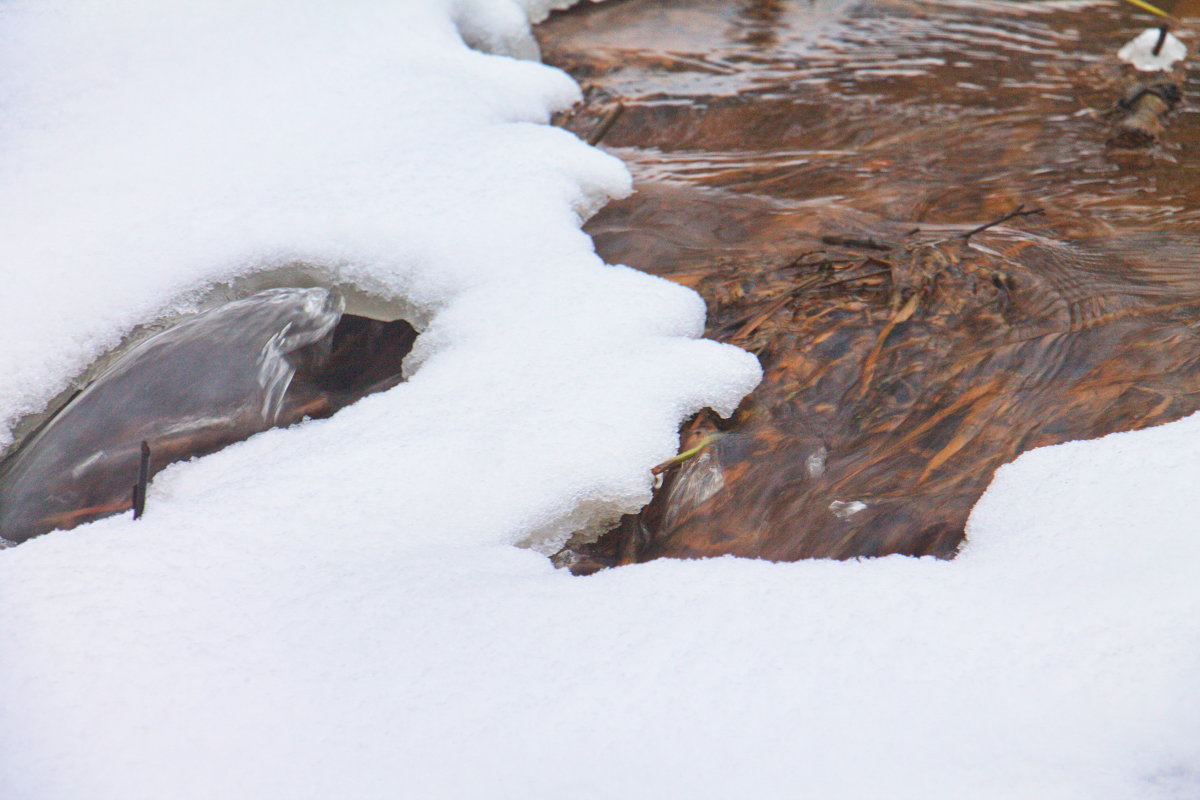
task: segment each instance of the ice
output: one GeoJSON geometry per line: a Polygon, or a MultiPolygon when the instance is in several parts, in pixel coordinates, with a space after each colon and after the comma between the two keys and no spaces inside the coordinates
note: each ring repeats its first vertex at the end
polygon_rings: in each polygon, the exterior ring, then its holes
{"type": "Polygon", "coordinates": [[[840,518],[846,519],[866,509],[868,505],[858,500],[835,500],[830,503],[828,508],[834,515],[840,518]]]}
{"type": "Polygon", "coordinates": [[[0,539],[13,542],[128,508],[131,487],[136,481],[142,441],[148,442],[159,467],[188,454],[211,450],[279,424],[279,411],[296,369],[297,351],[326,341],[341,316],[342,299],[324,289],[271,289],[193,316],[137,345],[101,374],[44,427],[26,440],[0,473],[0,539]]]}
{"type": "Polygon", "coordinates": [[[1183,60],[1187,55],[1187,48],[1175,35],[1158,28],[1151,28],[1145,30],[1127,43],[1119,50],[1118,57],[1141,71],[1159,71],[1171,69],[1175,62],[1183,60]],[[1163,42],[1159,48],[1160,38],[1163,42]]]}
{"type": "Polygon", "coordinates": [[[0,233],[8,281],[0,300],[0,409],[8,423],[38,409],[133,327],[203,307],[215,285],[298,271],[418,311],[422,329],[406,382],[322,420],[274,431],[164,471],[151,483],[145,518],[114,517],[0,552],[0,797],[27,800],[469,797],[1174,798],[1200,794],[1200,653],[1195,486],[1200,420],[1028,454],[1000,472],[971,522],[971,542],[956,562],[897,557],[857,562],[662,561],[575,579],[516,542],[531,537],[546,543],[640,505],[649,495],[651,466],[675,454],[679,419],[708,404],[728,413],[758,377],[753,358],[699,337],[704,307],[692,292],[596,259],[579,220],[630,185],[621,163],[542,123],[579,93],[569,78],[534,63],[467,50],[454,21],[480,46],[520,53],[530,40],[518,4],[492,1],[97,3],[65,1],[0,5],[0,233]]]}

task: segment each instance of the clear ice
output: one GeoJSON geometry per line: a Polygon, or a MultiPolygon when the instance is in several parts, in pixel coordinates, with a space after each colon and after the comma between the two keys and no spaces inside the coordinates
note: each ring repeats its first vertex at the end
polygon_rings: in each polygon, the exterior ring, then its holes
{"type": "Polygon", "coordinates": [[[152,454],[152,473],[176,460],[213,451],[278,424],[281,406],[301,356],[320,359],[342,314],[342,299],[324,288],[268,290],[190,317],[137,345],[108,368],[11,454],[0,468],[0,537],[12,544],[52,530],[71,526],[128,509],[138,473],[141,441],[148,441],[152,454]]]}

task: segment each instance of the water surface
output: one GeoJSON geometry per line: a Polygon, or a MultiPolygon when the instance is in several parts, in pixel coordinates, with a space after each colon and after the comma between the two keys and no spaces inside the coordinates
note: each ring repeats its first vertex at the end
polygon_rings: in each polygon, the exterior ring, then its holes
{"type": "Polygon", "coordinates": [[[1169,422],[1200,408],[1200,119],[1187,103],[1197,76],[1186,67],[1164,76],[1137,76],[1114,57],[1121,44],[1155,21],[1120,5],[1083,2],[806,2],[791,0],[618,0],[557,15],[539,30],[545,59],[572,72],[585,86],[586,101],[561,123],[586,136],[621,105],[601,144],[631,165],[638,193],[601,211],[587,226],[602,256],[691,285],[709,302],[709,335],[757,352],[767,376],[729,423],[704,414],[683,429],[682,448],[708,443],[698,456],[670,468],[653,504],[594,545],[578,545],[563,559],[581,571],[634,560],[726,554],[782,559],[911,553],[952,556],[960,545],[970,509],[1000,465],[1033,447],[1169,422]],[[1186,97],[1159,144],[1138,151],[1110,146],[1119,100],[1143,82],[1176,82],[1186,97]],[[1042,211],[966,235],[1018,209],[1042,211]]]}

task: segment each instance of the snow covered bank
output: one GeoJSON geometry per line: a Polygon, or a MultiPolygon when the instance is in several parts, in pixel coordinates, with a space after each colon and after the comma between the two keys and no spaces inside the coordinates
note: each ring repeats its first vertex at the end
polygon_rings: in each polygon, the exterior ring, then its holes
{"type": "Polygon", "coordinates": [[[973,521],[973,543],[956,563],[895,557],[858,563],[658,562],[573,580],[528,550],[408,545],[400,536],[263,536],[242,528],[219,534],[232,515],[198,520],[174,500],[143,531],[113,520],[78,535],[49,536],[5,554],[6,617],[4,673],[5,797],[474,797],[1169,798],[1193,796],[1200,785],[1200,710],[1197,575],[1200,561],[1193,465],[1200,457],[1200,419],[1146,432],[1038,451],[1003,470],[973,521]]]}
{"type": "Polygon", "coordinates": [[[111,519],[0,552],[0,798],[762,797],[1129,798],[1187,796],[1200,789],[1198,719],[1195,509],[1182,489],[1200,432],[1191,420],[1148,433],[1147,449],[1111,457],[1121,438],[1032,454],[1002,474],[975,518],[972,545],[957,563],[895,558],[859,563],[659,562],[576,580],[512,543],[533,532],[550,537],[647,497],[646,468],[674,451],[677,420],[705,403],[728,409],[757,377],[749,356],[697,339],[704,311],[692,293],[623,268],[601,266],[578,227],[581,216],[629,186],[621,164],[540,123],[578,90],[559,72],[465,49],[454,21],[478,44],[521,52],[528,42],[518,7],[504,2],[199,3],[7,3],[0,12],[0,237],[9,276],[0,304],[0,407],[9,422],[41,403],[134,324],[200,304],[209,283],[297,261],[323,268],[329,279],[417,305],[426,328],[412,381],[321,422],[271,432],[156,478],[144,520],[111,519]],[[1095,493],[1141,520],[1168,509],[1134,537],[1095,493]]]}
{"type": "MultiPolygon", "coordinates": [[[[647,465],[674,451],[677,419],[709,403],[729,410],[754,382],[757,368],[748,354],[694,339],[703,329],[703,305],[694,294],[661,280],[599,262],[578,223],[609,197],[629,190],[621,163],[542,123],[579,94],[566,75],[537,64],[467,50],[452,20],[471,19],[475,39],[487,21],[493,44],[530,40],[522,9],[510,3],[428,0],[382,5],[182,2],[148,14],[145,2],[103,4],[6,4],[0,70],[0,241],[8,271],[0,312],[0,421],[7,423],[44,405],[69,379],[136,325],[197,306],[211,284],[291,263],[312,265],[332,283],[349,284],[415,307],[428,328],[413,359],[420,372],[409,387],[353,420],[335,422],[327,435],[363,459],[394,459],[388,435],[408,446],[446,431],[467,450],[436,447],[461,480],[502,471],[523,500],[489,502],[472,521],[503,541],[540,525],[561,534],[577,498],[603,495],[603,505],[629,510],[648,497],[647,465]]],[[[328,504],[297,517],[326,527],[353,523],[328,504]]],[[[372,502],[370,516],[392,526],[392,511],[372,502]]],[[[379,493],[358,474],[345,477],[363,492],[379,493]]],[[[408,508],[400,491],[379,502],[408,508]]],[[[334,468],[309,466],[317,484],[334,468]]]]}

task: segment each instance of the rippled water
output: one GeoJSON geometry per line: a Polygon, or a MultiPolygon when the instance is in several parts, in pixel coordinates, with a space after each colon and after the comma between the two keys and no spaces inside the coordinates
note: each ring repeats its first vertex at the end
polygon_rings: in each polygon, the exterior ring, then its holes
{"type": "Polygon", "coordinates": [[[1200,171],[1198,117],[1185,100],[1196,88],[1196,74],[1185,67],[1170,74],[1186,96],[1158,145],[1136,151],[1109,146],[1119,100],[1144,80],[1114,58],[1121,44],[1155,21],[1113,2],[801,2],[794,0],[616,0],[558,15],[540,29],[545,59],[572,72],[585,86],[587,102],[561,123],[587,136],[619,103],[622,109],[602,143],[631,164],[639,192],[601,212],[588,226],[603,256],[696,287],[710,304],[710,334],[758,352],[767,377],[730,424],[702,415],[684,431],[683,446],[711,442],[700,458],[673,469],[651,507],[597,544],[577,547],[569,559],[581,570],[630,560],[729,553],[772,558],[956,552],[969,510],[998,466],[1034,446],[1162,423],[1200,408],[1200,171]],[[1017,209],[1042,211],[966,237],[967,232],[1017,209]]]}

